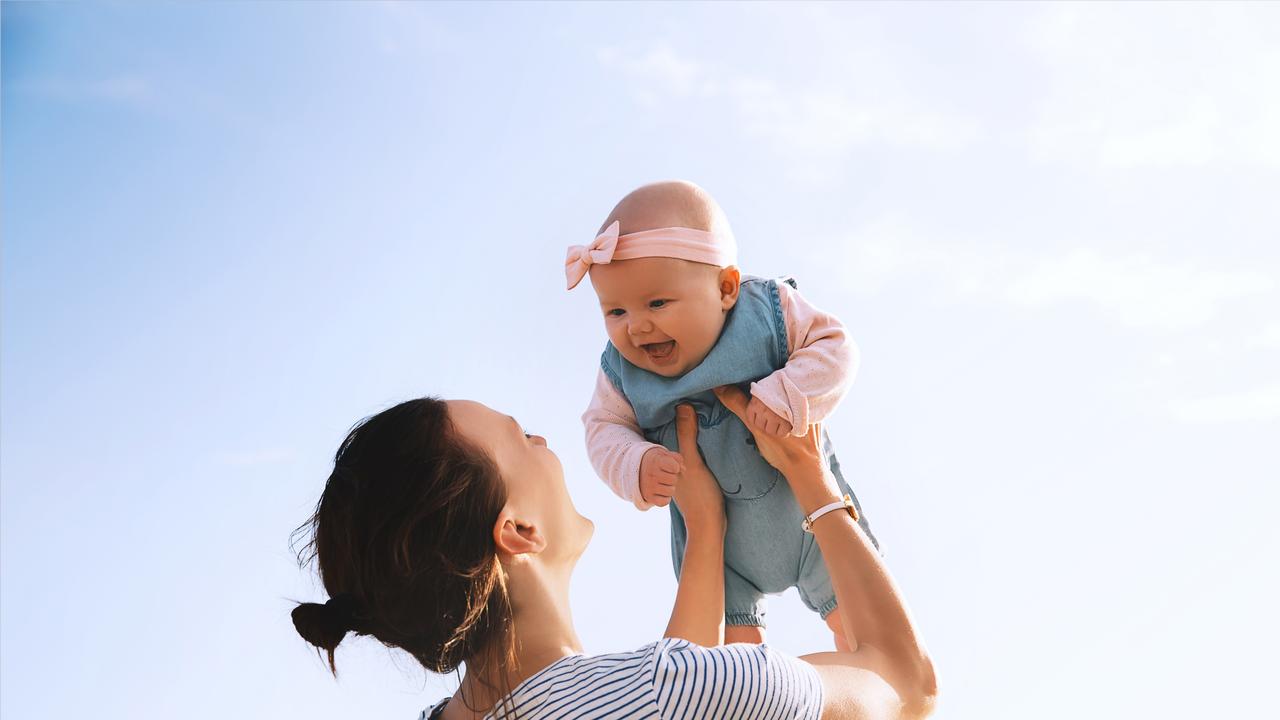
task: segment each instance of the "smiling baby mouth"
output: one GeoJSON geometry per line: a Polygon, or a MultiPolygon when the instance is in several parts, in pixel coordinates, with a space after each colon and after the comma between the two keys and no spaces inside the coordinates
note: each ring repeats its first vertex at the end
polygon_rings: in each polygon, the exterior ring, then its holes
{"type": "Polygon", "coordinates": [[[670,357],[674,350],[675,344],[674,340],[664,342],[643,344],[641,347],[651,359],[659,361],[670,357]]]}

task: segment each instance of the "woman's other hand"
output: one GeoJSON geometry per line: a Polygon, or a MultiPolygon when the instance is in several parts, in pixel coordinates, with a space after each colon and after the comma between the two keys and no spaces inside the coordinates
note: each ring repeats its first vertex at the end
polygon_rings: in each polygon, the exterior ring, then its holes
{"type": "Polygon", "coordinates": [[[779,436],[757,429],[749,419],[749,398],[736,386],[729,385],[715,388],[714,392],[722,404],[742,420],[754,437],[757,448],[764,459],[784,475],[802,506],[807,512],[840,496],[839,487],[827,471],[827,464],[823,453],[821,428],[819,424],[812,424],[804,436],[785,435],[779,436]]]}
{"type": "Polygon", "coordinates": [[[819,424],[810,425],[807,435],[796,437],[788,435],[784,436],[761,430],[751,420],[750,398],[737,386],[727,385],[713,389],[720,402],[741,419],[754,436],[757,447],[764,459],[789,478],[792,471],[802,471],[824,467],[825,463],[821,450],[821,433],[819,424]]]}
{"type": "Polygon", "coordinates": [[[676,419],[678,443],[683,466],[679,481],[676,485],[673,498],[691,533],[707,530],[723,533],[725,528],[724,499],[720,486],[700,455],[697,444],[698,424],[697,416],[692,406],[686,404],[677,407],[676,419]]]}

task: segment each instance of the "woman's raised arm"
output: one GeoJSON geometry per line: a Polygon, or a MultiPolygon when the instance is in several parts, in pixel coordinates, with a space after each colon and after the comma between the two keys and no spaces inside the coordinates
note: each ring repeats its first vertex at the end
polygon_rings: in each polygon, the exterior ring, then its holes
{"type": "Polygon", "coordinates": [[[692,406],[682,405],[677,408],[677,436],[684,467],[672,498],[683,516],[688,536],[676,598],[665,637],[682,638],[706,647],[713,647],[724,643],[724,549],[725,523],[723,495],[715,479],[702,462],[697,445],[697,418],[692,406]]]}
{"type": "MultiPolygon", "coordinates": [[[[823,720],[884,720],[924,718],[932,712],[937,692],[935,670],[900,592],[871,542],[847,512],[828,512],[811,525],[829,572],[849,645],[854,651],[813,654],[802,658],[817,667],[824,686],[823,720]]],[[[843,497],[838,485],[829,472],[822,452],[820,427],[814,424],[805,437],[776,437],[753,433],[761,455],[786,477],[803,511],[809,513],[843,497]]],[[[737,387],[723,387],[715,392],[723,404],[745,421],[747,398],[737,387]]]]}

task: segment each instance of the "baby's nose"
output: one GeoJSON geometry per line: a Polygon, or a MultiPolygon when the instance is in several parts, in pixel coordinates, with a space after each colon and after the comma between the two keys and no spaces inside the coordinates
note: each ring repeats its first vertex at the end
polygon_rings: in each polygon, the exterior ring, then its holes
{"type": "Polygon", "coordinates": [[[635,320],[629,323],[628,330],[630,334],[644,334],[652,331],[652,322],[646,319],[641,320],[635,320]]]}

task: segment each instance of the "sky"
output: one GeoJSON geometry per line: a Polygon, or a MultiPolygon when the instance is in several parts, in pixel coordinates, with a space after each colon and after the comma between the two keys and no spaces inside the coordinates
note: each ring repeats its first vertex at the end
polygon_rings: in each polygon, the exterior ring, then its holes
{"type": "MultiPolygon", "coordinates": [[[[619,197],[644,182],[683,177],[706,187],[727,211],[748,274],[796,277],[806,299],[841,318],[863,354],[857,381],[827,426],[940,672],[942,720],[1252,717],[1274,679],[1280,597],[1275,511],[1280,493],[1280,4],[624,4],[3,3],[0,71],[0,714],[7,718],[413,717],[455,684],[364,637],[339,648],[337,681],[290,626],[293,602],[325,598],[312,570],[298,567],[288,539],[316,502],[340,440],[355,421],[401,400],[426,394],[479,400],[516,417],[559,453],[576,506],[597,525],[571,587],[574,616],[587,653],[629,650],[661,636],[674,594],[664,512],[640,513],[612,495],[588,465],[580,423],[606,336],[589,287],[564,292],[564,247],[588,241],[619,197]]],[[[829,633],[792,593],[771,600],[769,642],[791,654],[831,649],[829,633]]]]}

